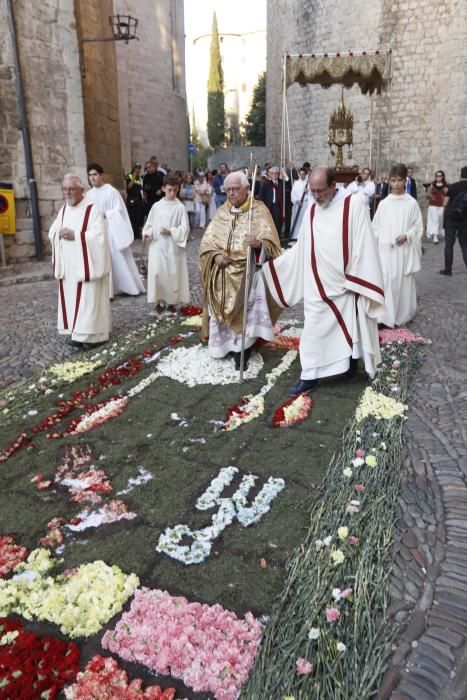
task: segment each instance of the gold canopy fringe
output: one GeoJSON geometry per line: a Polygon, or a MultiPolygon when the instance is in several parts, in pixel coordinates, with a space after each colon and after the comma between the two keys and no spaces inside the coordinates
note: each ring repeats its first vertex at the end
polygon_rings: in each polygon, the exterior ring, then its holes
{"type": "Polygon", "coordinates": [[[286,87],[296,82],[303,86],[307,84],[318,84],[326,88],[334,84],[341,84],[348,88],[357,82],[363,94],[371,94],[376,91],[379,95],[386,87],[391,77],[391,51],[357,55],[353,54],[313,55],[294,55],[286,54],[286,87]]]}

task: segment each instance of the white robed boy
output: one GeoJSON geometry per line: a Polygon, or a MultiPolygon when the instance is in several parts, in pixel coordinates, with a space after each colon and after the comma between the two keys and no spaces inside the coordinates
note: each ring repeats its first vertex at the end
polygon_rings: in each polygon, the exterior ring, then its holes
{"type": "Polygon", "coordinates": [[[104,183],[102,166],[97,163],[90,163],[88,167],[88,176],[92,189],[87,192],[86,198],[94,203],[103,214],[106,222],[112,262],[110,292],[111,297],[121,294],[138,295],[144,291],[144,287],[130,247],[134,239],[134,235],[125,202],[119,192],[109,184],[104,183]]]}

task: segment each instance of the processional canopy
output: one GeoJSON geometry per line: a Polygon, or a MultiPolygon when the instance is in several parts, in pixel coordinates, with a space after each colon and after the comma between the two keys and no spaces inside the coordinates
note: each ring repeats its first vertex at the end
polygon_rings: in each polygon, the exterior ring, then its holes
{"type": "Polygon", "coordinates": [[[386,89],[391,77],[391,49],[380,49],[375,51],[339,53],[285,54],[285,70],[286,88],[296,82],[303,86],[310,84],[318,84],[326,88],[336,84],[341,84],[348,88],[357,83],[364,94],[376,92],[379,94],[386,89]]]}

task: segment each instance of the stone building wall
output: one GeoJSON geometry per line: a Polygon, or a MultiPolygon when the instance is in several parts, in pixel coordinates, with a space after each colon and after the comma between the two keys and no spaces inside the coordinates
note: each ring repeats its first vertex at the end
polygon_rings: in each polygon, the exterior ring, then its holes
{"type": "MultiPolygon", "coordinates": [[[[463,0],[438,0],[435,5],[427,0],[353,0],[268,0],[267,138],[268,153],[276,161],[280,155],[282,95],[282,55],[284,48],[291,53],[310,53],[373,49],[393,43],[392,114],[391,121],[388,94],[373,98],[372,143],[372,165],[382,171],[388,167],[390,135],[392,161],[402,160],[414,167],[416,179],[421,183],[438,168],[445,169],[449,181],[458,180],[460,167],[467,163],[467,3],[463,0]],[[378,132],[381,151],[378,159],[378,132]]],[[[292,159],[299,163],[306,159],[313,163],[333,163],[327,143],[328,120],[331,113],[339,104],[340,86],[324,89],[316,85],[301,87],[296,84],[287,89],[292,159]]],[[[370,161],[370,133],[371,97],[361,95],[358,86],[344,91],[345,104],[354,112],[354,160],[345,163],[363,166],[370,161]]]]}
{"type": "Polygon", "coordinates": [[[134,41],[126,45],[117,45],[117,57],[120,104],[120,118],[122,142],[122,159],[127,172],[132,163],[138,161],[143,162],[153,155],[157,155],[160,163],[164,162],[177,169],[185,169],[187,165],[188,130],[185,79],[185,64],[183,0],[114,0],[115,11],[133,15],[139,19],[138,30],[139,41],[134,41]]]}
{"type": "MultiPolygon", "coordinates": [[[[122,186],[121,138],[120,133],[118,83],[117,78],[116,41],[81,43],[81,68],[85,127],[86,151],[88,160],[100,163],[104,168],[106,180],[118,187],[122,186]]],[[[112,37],[112,30],[108,18],[114,14],[113,0],[76,0],[75,4],[78,38],[112,37]]]]}
{"type": "MultiPolygon", "coordinates": [[[[13,0],[27,112],[30,127],[35,177],[37,182],[44,258],[49,254],[47,231],[63,200],[61,191],[62,175],[73,170],[86,182],[86,163],[91,159],[102,163],[108,181],[123,190],[123,172],[134,160],[143,160],[154,154],[174,167],[186,167],[188,137],[185,93],[183,0],[44,0],[32,3],[25,0],[13,0]],[[109,15],[130,14],[138,18],[139,41],[86,43],[80,48],[80,37],[111,37],[109,15]]],[[[26,170],[15,85],[13,56],[4,3],[0,2],[0,27],[2,31],[0,46],[0,180],[14,184],[17,215],[17,235],[4,237],[8,263],[34,258],[35,252],[26,170]]]]}
{"type": "MultiPolygon", "coordinates": [[[[47,231],[62,199],[61,176],[66,170],[75,169],[82,177],[85,173],[84,118],[73,0],[43,0],[39,3],[31,3],[26,0],[15,0],[14,6],[20,57],[31,137],[35,178],[37,182],[44,254],[47,254],[47,231]]],[[[15,191],[17,218],[17,236],[4,236],[8,261],[31,258],[35,254],[24,153],[16,93],[13,54],[5,11],[5,4],[0,3],[0,26],[3,30],[0,46],[0,180],[13,183],[15,191]]]]}

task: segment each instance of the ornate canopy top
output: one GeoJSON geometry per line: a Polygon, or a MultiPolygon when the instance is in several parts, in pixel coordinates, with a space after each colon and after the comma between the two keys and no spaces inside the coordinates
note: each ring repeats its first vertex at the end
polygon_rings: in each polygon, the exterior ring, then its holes
{"type": "Polygon", "coordinates": [[[380,49],[380,50],[364,52],[297,54],[286,54],[286,87],[296,82],[303,86],[307,84],[318,84],[326,88],[334,84],[341,84],[348,88],[357,82],[363,94],[376,92],[380,93],[386,88],[391,76],[391,49],[380,49]]]}

